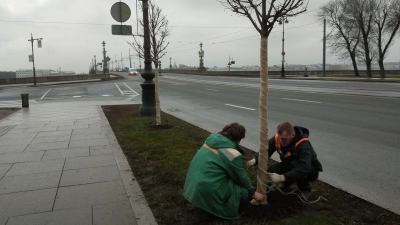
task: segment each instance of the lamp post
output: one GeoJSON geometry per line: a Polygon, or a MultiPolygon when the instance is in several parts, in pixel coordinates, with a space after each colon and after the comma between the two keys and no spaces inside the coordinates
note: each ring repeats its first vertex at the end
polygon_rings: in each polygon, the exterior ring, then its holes
{"type": "Polygon", "coordinates": [[[200,51],[198,52],[200,60],[199,71],[202,72],[203,72],[205,68],[204,67],[204,60],[203,62],[204,55],[204,51],[202,49],[203,44],[201,42],[200,44],[200,51]]]}
{"type": "Polygon", "coordinates": [[[96,75],[97,73],[97,68],[96,55],[94,55],[94,69],[96,75]]]}
{"type": "Polygon", "coordinates": [[[282,64],[281,73],[281,77],[285,77],[285,67],[284,65],[285,61],[285,57],[284,42],[285,38],[284,40],[284,25],[285,23],[289,23],[289,22],[286,16],[284,16],[279,19],[278,20],[279,25],[282,25],[283,26],[283,30],[282,47],[282,64]]]}
{"type": "Polygon", "coordinates": [[[156,114],[155,88],[155,84],[153,80],[156,77],[152,69],[152,63],[150,51],[150,41],[149,18],[149,5],[148,0],[142,0],[143,14],[144,36],[144,64],[145,64],[143,73],[140,75],[146,80],[141,84],[142,90],[142,105],[139,111],[139,116],[155,116],[156,114]]]}
{"type": "Polygon", "coordinates": [[[36,79],[35,64],[34,57],[33,42],[36,40],[40,40],[44,39],[42,38],[33,39],[33,35],[31,32],[31,39],[27,41],[30,41],[31,42],[32,50],[32,54],[33,70],[34,86],[36,86],[36,79]]]}

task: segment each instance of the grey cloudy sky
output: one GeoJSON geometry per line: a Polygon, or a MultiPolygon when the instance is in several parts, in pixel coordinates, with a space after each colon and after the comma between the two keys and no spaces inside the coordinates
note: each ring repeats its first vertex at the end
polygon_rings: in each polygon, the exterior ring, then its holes
{"type": "MultiPolygon", "coordinates": [[[[106,42],[107,53],[114,61],[115,55],[119,60],[122,52],[124,58],[128,57],[129,47],[125,41],[131,41],[132,37],[111,35],[111,24],[119,24],[110,16],[110,8],[117,0],[71,0],[67,1],[55,0],[0,0],[0,71],[14,71],[18,69],[32,69],[32,64],[28,62],[28,55],[31,54],[30,36],[32,32],[35,38],[43,38],[43,49],[38,49],[35,42],[35,64],[38,69],[55,69],[59,67],[63,70],[71,70],[79,73],[88,72],[88,68],[94,55],[102,59],[102,41],[106,42]],[[70,24],[64,23],[89,23],[102,25],[70,24]],[[9,22],[12,21],[35,21],[41,23],[23,22],[9,22]]],[[[247,18],[236,15],[227,10],[216,0],[155,0],[169,19],[172,30],[168,52],[162,60],[164,66],[169,64],[169,58],[172,57],[172,63],[183,64],[194,66],[198,65],[199,40],[203,42],[205,54],[205,66],[210,67],[216,66],[222,67],[227,64],[229,55],[236,61],[237,66],[254,65],[259,65],[259,36],[247,18]],[[234,27],[232,28],[209,28],[211,27],[234,27]]],[[[315,10],[329,0],[311,0],[308,7],[309,12],[291,19],[293,21],[285,26],[285,41],[286,61],[290,64],[309,64],[322,62],[322,40],[323,28],[315,19],[315,10]]],[[[280,64],[282,43],[282,27],[277,25],[269,39],[269,65],[280,64]]],[[[385,61],[399,61],[400,55],[400,46],[398,38],[385,61]]],[[[339,63],[335,56],[328,56],[327,63],[339,63]]],[[[124,1],[135,11],[136,0],[124,1]]],[[[135,12],[126,24],[135,25],[135,12]]],[[[138,65],[138,59],[133,61],[138,65]]],[[[126,67],[129,62],[124,61],[126,67]]]]}

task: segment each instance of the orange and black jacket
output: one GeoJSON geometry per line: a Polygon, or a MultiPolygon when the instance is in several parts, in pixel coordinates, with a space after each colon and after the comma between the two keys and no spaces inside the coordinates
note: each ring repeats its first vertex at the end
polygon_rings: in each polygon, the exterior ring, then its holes
{"type": "Polygon", "coordinates": [[[298,126],[294,126],[296,135],[289,145],[284,147],[280,146],[280,142],[276,135],[269,140],[269,158],[274,152],[278,153],[283,164],[288,167],[293,167],[289,165],[294,161],[297,160],[297,165],[293,169],[286,173],[284,175],[287,181],[292,181],[300,179],[306,177],[311,171],[312,166],[316,171],[322,171],[322,167],[317,158],[317,156],[312,147],[308,139],[309,135],[309,130],[306,128],[298,126]]]}

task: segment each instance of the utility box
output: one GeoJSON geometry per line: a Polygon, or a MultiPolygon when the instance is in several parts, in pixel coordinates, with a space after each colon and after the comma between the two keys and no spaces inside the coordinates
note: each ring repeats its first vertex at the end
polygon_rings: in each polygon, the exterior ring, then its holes
{"type": "Polygon", "coordinates": [[[21,94],[22,103],[22,107],[25,108],[29,107],[29,94],[21,94]]]}

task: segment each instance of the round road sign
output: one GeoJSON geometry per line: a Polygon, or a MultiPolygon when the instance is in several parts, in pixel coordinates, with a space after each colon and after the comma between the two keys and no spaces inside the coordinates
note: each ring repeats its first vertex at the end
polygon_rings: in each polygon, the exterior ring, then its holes
{"type": "Polygon", "coordinates": [[[127,22],[131,15],[131,13],[129,6],[126,3],[122,2],[118,2],[114,4],[111,9],[111,14],[114,19],[118,22],[127,22]]]}
{"type": "Polygon", "coordinates": [[[283,55],[281,56],[285,56],[285,52],[280,53],[283,55]]]}

